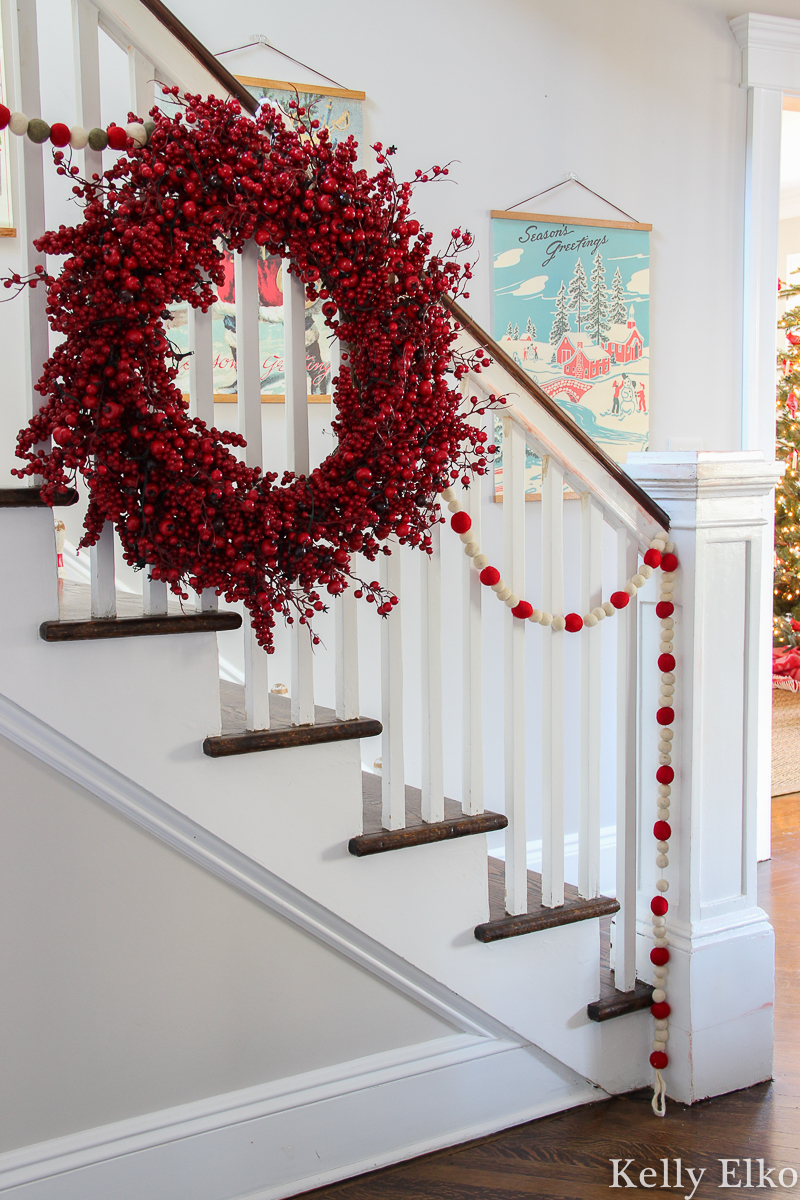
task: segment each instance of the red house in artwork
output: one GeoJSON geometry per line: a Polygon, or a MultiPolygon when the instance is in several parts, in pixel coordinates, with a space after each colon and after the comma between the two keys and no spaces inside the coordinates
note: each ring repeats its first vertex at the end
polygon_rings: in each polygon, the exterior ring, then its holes
{"type": "Polygon", "coordinates": [[[588,334],[570,332],[564,335],[556,350],[556,360],[566,374],[579,379],[596,379],[599,375],[608,373],[610,364],[609,354],[603,346],[595,346],[588,334]]]}
{"type": "Polygon", "coordinates": [[[636,327],[633,304],[630,306],[627,325],[615,324],[610,326],[606,339],[603,344],[608,353],[613,356],[616,363],[625,364],[640,358],[643,352],[643,338],[636,327]]]}

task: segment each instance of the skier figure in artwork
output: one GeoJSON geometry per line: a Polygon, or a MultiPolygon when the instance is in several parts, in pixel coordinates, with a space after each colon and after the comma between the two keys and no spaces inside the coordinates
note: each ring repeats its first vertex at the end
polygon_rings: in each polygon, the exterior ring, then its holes
{"type": "Polygon", "coordinates": [[[613,396],[613,401],[611,413],[613,415],[619,415],[620,409],[620,392],[624,383],[625,375],[622,380],[615,380],[612,382],[613,396]]]}
{"type": "Polygon", "coordinates": [[[647,412],[645,397],[645,388],[643,383],[640,383],[637,389],[636,393],[638,401],[638,412],[643,413],[647,412]]]}

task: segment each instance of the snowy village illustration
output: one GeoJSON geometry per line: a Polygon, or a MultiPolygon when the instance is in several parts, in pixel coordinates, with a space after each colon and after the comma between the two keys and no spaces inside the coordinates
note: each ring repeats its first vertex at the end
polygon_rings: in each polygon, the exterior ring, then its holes
{"type": "MultiPolygon", "coordinates": [[[[610,222],[601,223],[529,214],[493,213],[494,287],[494,336],[511,356],[615,461],[624,464],[628,451],[648,449],[649,424],[649,226],[610,222]]],[[[541,476],[537,457],[530,452],[526,488],[529,497],[539,495],[541,476]]],[[[495,491],[502,495],[502,456],[495,462],[495,491]]]]}

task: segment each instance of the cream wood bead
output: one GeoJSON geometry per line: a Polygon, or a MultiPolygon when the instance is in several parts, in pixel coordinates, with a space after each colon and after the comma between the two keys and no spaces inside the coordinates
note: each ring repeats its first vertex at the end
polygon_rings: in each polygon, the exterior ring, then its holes
{"type": "MultiPolygon", "coordinates": [[[[675,683],[675,674],[672,672],[661,672],[661,680],[662,684],[667,684],[671,685],[675,683]]],[[[661,735],[662,737],[666,736],[665,730],[661,735]]]]}
{"type": "Polygon", "coordinates": [[[665,1043],[669,1038],[669,1032],[666,1026],[658,1031],[658,1037],[665,1043]]]}
{"type": "Polygon", "coordinates": [[[535,607],[527,619],[533,623],[540,623],[543,614],[541,610],[535,607]]]}
{"type": "Polygon", "coordinates": [[[479,544],[475,542],[467,542],[464,547],[465,555],[471,558],[475,558],[478,555],[480,548],[479,544]]]}
{"type": "Polygon", "coordinates": [[[656,881],[656,890],[665,893],[669,890],[669,882],[664,879],[660,879],[656,881]]]}
{"type": "Polygon", "coordinates": [[[668,856],[664,854],[659,854],[656,858],[656,866],[660,869],[666,868],[669,864],[668,856]]]}
{"type": "Polygon", "coordinates": [[[658,549],[661,550],[666,544],[666,538],[659,535],[654,538],[650,543],[650,548],[658,549]]]}
{"type": "Polygon", "coordinates": [[[663,915],[658,915],[652,914],[651,917],[652,923],[655,928],[664,928],[666,924],[666,917],[663,915]]]}
{"type": "Polygon", "coordinates": [[[672,617],[661,618],[661,625],[662,629],[668,629],[670,630],[674,628],[674,618],[672,617]]]}
{"type": "Polygon", "coordinates": [[[453,500],[448,503],[448,508],[451,513],[455,513],[461,510],[462,507],[460,501],[456,499],[453,500]]]}
{"type": "Polygon", "coordinates": [[[661,643],[660,649],[661,653],[672,653],[674,648],[673,642],[671,641],[661,643]]]}
{"type": "Polygon", "coordinates": [[[652,1048],[654,1051],[658,1051],[665,1052],[666,1046],[664,1042],[657,1041],[653,1041],[652,1048]]]}
{"type": "Polygon", "coordinates": [[[662,584],[663,585],[673,584],[677,573],[664,571],[661,576],[662,584]]]}
{"type": "Polygon", "coordinates": [[[449,487],[444,489],[441,493],[442,498],[445,502],[449,502],[456,499],[456,491],[451,487],[449,487]]]}
{"type": "Polygon", "coordinates": [[[654,945],[658,947],[668,947],[668,940],[665,938],[654,938],[654,945]]]}
{"type": "Polygon", "coordinates": [[[662,642],[669,641],[673,640],[673,633],[672,629],[668,628],[660,630],[660,639],[662,642]]]}
{"type": "Polygon", "coordinates": [[[147,141],[147,133],[144,124],[139,122],[131,122],[125,126],[126,132],[133,140],[138,147],[144,146],[147,141]]]}
{"type": "Polygon", "coordinates": [[[70,137],[69,144],[71,148],[78,150],[84,149],[88,143],[88,131],[78,124],[70,128],[70,137]]]}
{"type": "Polygon", "coordinates": [[[657,843],[657,849],[662,853],[667,853],[669,848],[669,843],[660,839],[657,843]]]}
{"type": "Polygon", "coordinates": [[[546,611],[543,611],[541,615],[539,623],[543,626],[550,626],[553,621],[553,615],[546,611]]]}
{"type": "Polygon", "coordinates": [[[565,618],[562,616],[554,616],[552,619],[551,626],[554,631],[563,631],[565,627],[565,618]]]}
{"type": "Polygon", "coordinates": [[[472,541],[473,535],[472,531],[469,530],[465,532],[458,535],[463,544],[466,544],[472,541]]]}
{"type": "Polygon", "coordinates": [[[637,591],[637,587],[632,581],[628,581],[624,586],[622,590],[631,597],[635,596],[637,591]]]}
{"type": "Polygon", "coordinates": [[[606,615],[607,615],[604,607],[602,605],[596,607],[591,610],[592,615],[596,617],[597,621],[601,621],[605,619],[606,615]]]}
{"type": "Polygon", "coordinates": [[[668,797],[671,795],[670,784],[659,784],[658,789],[658,794],[663,797],[668,797]]]}
{"type": "Polygon", "coordinates": [[[675,543],[671,541],[667,541],[665,549],[667,553],[674,553],[675,549],[675,543]]]}
{"type": "Polygon", "coordinates": [[[502,578],[496,583],[491,585],[491,590],[498,593],[506,588],[505,582],[502,578]]]}
{"type": "Polygon", "coordinates": [[[588,628],[592,628],[598,624],[598,619],[593,612],[585,615],[583,618],[584,625],[588,628]]]}
{"type": "Polygon", "coordinates": [[[614,607],[609,600],[601,604],[606,616],[613,616],[616,611],[614,607]]]}
{"type": "Polygon", "coordinates": [[[663,989],[656,988],[653,993],[652,999],[654,1003],[660,1003],[666,1001],[666,994],[663,989]]]}
{"type": "Polygon", "coordinates": [[[488,564],[488,559],[486,555],[478,553],[473,559],[473,566],[479,571],[484,569],[488,564]]]}
{"type": "Polygon", "coordinates": [[[634,575],[633,575],[630,582],[638,589],[641,589],[647,581],[645,576],[640,572],[634,575]]]}
{"type": "Polygon", "coordinates": [[[653,970],[654,979],[658,984],[660,986],[666,986],[666,982],[668,971],[666,966],[655,966],[653,970]]]}
{"type": "Polygon", "coordinates": [[[512,592],[506,597],[504,601],[507,607],[512,608],[516,607],[520,601],[518,596],[512,592]]]}
{"type": "Polygon", "coordinates": [[[668,1029],[668,1020],[665,1018],[654,1018],[654,1029],[660,1031],[668,1029]]]}
{"type": "Polygon", "coordinates": [[[671,757],[668,753],[662,752],[659,755],[659,765],[671,765],[671,757]]]}
{"type": "Polygon", "coordinates": [[[649,580],[652,576],[654,572],[653,568],[646,564],[642,564],[639,568],[639,575],[643,577],[645,580],[649,580]]]}
{"type": "Polygon", "coordinates": [[[502,590],[497,592],[497,598],[502,601],[505,602],[510,595],[512,594],[510,588],[504,586],[502,590]]]}
{"type": "Polygon", "coordinates": [[[665,754],[669,754],[671,747],[671,743],[665,739],[662,738],[659,742],[659,751],[665,754]]]}
{"type": "MultiPolygon", "coordinates": [[[[673,738],[674,734],[672,729],[667,728],[661,729],[661,739],[670,742],[673,738]]],[[[671,677],[674,679],[674,676],[671,677]]]]}
{"type": "Polygon", "coordinates": [[[673,684],[665,683],[660,684],[660,690],[661,694],[666,695],[673,695],[675,689],[673,684]]]}

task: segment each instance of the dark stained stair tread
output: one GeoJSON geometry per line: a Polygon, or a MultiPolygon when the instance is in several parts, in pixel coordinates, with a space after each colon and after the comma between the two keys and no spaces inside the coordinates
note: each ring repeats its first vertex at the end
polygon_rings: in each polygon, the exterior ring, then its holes
{"type": "MultiPolygon", "coordinates": [[[[0,507],[22,508],[37,507],[48,507],[41,498],[41,489],[37,487],[20,487],[0,487],[0,507]]],[[[75,504],[79,498],[76,490],[70,488],[67,493],[58,499],[56,507],[66,507],[75,504]]]]}
{"type": "Polygon", "coordinates": [[[291,702],[289,697],[270,693],[270,730],[247,731],[246,724],[244,686],[226,681],[220,681],[221,700],[222,734],[207,737],[203,744],[204,753],[211,757],[218,757],[376,736],[382,732],[382,724],[375,719],[362,717],[343,722],[337,718],[334,710],[315,705],[315,724],[297,726],[291,725],[291,702]]]}
{"type": "Polygon", "coordinates": [[[615,987],[613,971],[610,966],[610,917],[600,919],[600,995],[598,1000],[587,1005],[587,1016],[594,1021],[599,1022],[651,1007],[653,986],[637,979],[635,988],[629,992],[622,992],[615,987]]]}
{"type": "Polygon", "coordinates": [[[565,884],[565,904],[554,909],[542,906],[541,874],[528,870],[528,911],[524,914],[510,917],[505,911],[505,864],[500,860],[488,857],[490,920],[474,928],[474,935],[478,941],[488,942],[521,935],[614,913],[620,909],[617,899],[602,896],[587,900],[580,898],[574,885],[565,884]]]}
{"type": "Polygon", "coordinates": [[[129,593],[118,592],[116,598],[117,614],[115,618],[93,619],[90,614],[91,592],[89,585],[66,580],[59,580],[59,620],[43,622],[40,626],[40,637],[49,642],[108,639],[124,637],[179,634],[237,629],[241,626],[241,615],[232,611],[198,613],[189,609],[182,610],[178,599],[170,597],[168,614],[164,616],[144,616],[142,610],[142,597],[129,593]]]}
{"type": "Polygon", "coordinates": [[[445,819],[441,822],[423,822],[421,814],[421,790],[406,785],[406,828],[398,830],[385,830],[382,825],[381,777],[365,772],[362,775],[362,791],[364,799],[363,833],[349,840],[348,847],[350,853],[358,857],[424,844],[487,832],[507,827],[507,819],[504,815],[491,812],[470,816],[463,814],[460,804],[445,798],[445,819]]]}

